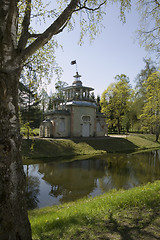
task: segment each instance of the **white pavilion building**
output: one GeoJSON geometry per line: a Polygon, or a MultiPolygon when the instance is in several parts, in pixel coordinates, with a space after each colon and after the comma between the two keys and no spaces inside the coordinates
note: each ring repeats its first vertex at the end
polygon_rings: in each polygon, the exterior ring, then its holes
{"type": "Polygon", "coordinates": [[[54,105],[53,110],[47,112],[45,116],[45,120],[41,123],[40,128],[40,137],[66,138],[83,137],[103,137],[107,132],[107,126],[105,120],[105,116],[98,111],[98,106],[94,99],[93,88],[89,87],[83,86],[80,78],[81,76],[76,71],[75,79],[72,84],[72,86],[68,86],[62,89],[63,91],[63,99],[58,98],[54,100],[54,105]]]}

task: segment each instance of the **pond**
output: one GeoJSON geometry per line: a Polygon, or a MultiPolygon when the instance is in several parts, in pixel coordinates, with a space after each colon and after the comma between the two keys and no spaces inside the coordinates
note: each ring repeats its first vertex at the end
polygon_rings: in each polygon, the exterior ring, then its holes
{"type": "Polygon", "coordinates": [[[122,188],[127,189],[156,180],[160,179],[160,149],[155,151],[145,152],[131,155],[123,154],[109,154],[94,158],[83,160],[66,161],[65,159],[57,162],[45,162],[37,164],[24,165],[24,169],[27,177],[27,194],[28,208],[30,209],[53,205],[57,205],[69,201],[73,201],[86,196],[91,197],[102,194],[112,189],[118,189],[122,188]]]}

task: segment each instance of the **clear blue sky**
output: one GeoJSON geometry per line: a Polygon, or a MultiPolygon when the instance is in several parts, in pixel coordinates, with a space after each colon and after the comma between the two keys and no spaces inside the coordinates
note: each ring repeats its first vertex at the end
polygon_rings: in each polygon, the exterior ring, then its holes
{"type": "MultiPolygon", "coordinates": [[[[114,5],[108,8],[106,15],[103,23],[105,27],[102,32],[94,41],[91,46],[87,38],[83,46],[78,46],[79,34],[78,28],[75,28],[72,32],[68,32],[66,28],[57,38],[59,43],[59,44],[63,45],[63,52],[60,48],[56,52],[57,63],[62,67],[63,71],[62,75],[61,80],[67,82],[70,86],[73,81],[73,75],[75,75],[76,70],[75,65],[70,65],[71,60],[76,60],[78,67],[78,71],[82,76],[81,80],[84,86],[89,86],[95,88],[95,95],[101,95],[104,90],[114,81],[114,77],[118,74],[126,74],[129,78],[133,87],[134,83],[134,80],[136,76],[145,65],[143,61],[143,57],[150,57],[145,50],[139,46],[137,39],[135,42],[136,36],[135,31],[137,30],[139,22],[138,14],[133,7],[130,12],[126,14],[126,23],[124,24],[120,21],[119,14],[119,10],[118,6],[114,5]]],[[[50,90],[54,91],[55,78],[53,76],[52,83],[48,88],[48,93],[50,90]]]]}

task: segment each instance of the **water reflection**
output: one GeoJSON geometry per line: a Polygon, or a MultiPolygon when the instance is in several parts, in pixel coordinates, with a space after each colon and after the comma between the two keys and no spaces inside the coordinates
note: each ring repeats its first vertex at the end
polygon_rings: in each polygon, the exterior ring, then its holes
{"type": "Polygon", "coordinates": [[[58,204],[63,202],[72,201],[87,196],[93,196],[101,194],[109,190],[114,188],[118,189],[122,188],[127,189],[142,184],[153,181],[160,178],[160,151],[152,151],[152,152],[130,155],[119,155],[110,154],[96,159],[80,160],[72,162],[43,163],[34,165],[29,165],[29,170],[27,165],[23,166],[28,177],[28,182],[29,196],[33,207],[41,207],[49,205],[58,204]]]}
{"type": "Polygon", "coordinates": [[[55,197],[62,196],[60,200],[62,202],[66,202],[72,200],[70,199],[75,200],[81,197],[83,197],[91,193],[96,186],[96,180],[103,177],[105,173],[105,164],[107,167],[107,163],[106,161],[94,160],[82,160],[84,161],[79,161],[64,163],[54,164],[56,163],[44,164],[39,165],[39,172],[44,175],[43,176],[43,180],[44,180],[51,185],[51,189],[49,193],[50,195],[55,197]]]}
{"type": "Polygon", "coordinates": [[[33,209],[37,207],[39,202],[38,197],[38,196],[40,192],[39,186],[40,184],[40,180],[35,176],[29,175],[29,167],[31,166],[27,165],[26,168],[26,180],[27,182],[26,187],[26,191],[27,207],[29,209],[33,209]]]}

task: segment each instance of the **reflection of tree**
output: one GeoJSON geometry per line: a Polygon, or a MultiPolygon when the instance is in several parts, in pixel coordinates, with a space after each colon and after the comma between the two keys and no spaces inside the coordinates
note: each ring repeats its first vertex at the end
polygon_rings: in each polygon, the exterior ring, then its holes
{"type": "Polygon", "coordinates": [[[118,189],[122,188],[127,189],[138,185],[147,183],[148,182],[152,182],[155,180],[160,179],[160,151],[153,151],[149,152],[145,152],[137,154],[131,155],[107,155],[106,159],[108,163],[108,167],[106,171],[105,176],[101,179],[99,180],[102,191],[105,192],[109,190],[114,188],[118,189]]]}
{"type": "Polygon", "coordinates": [[[39,172],[43,173],[44,176],[43,179],[48,182],[51,186],[51,190],[49,194],[50,195],[56,197],[61,197],[61,202],[65,202],[75,200],[88,195],[90,193],[91,193],[96,186],[96,182],[97,178],[102,178],[100,177],[104,176],[105,170],[104,165],[106,164],[105,161],[95,160],[85,160],[81,161],[78,161],[65,163],[49,164],[40,164],[39,167],[39,172]]]}
{"type": "Polygon", "coordinates": [[[148,182],[152,182],[158,179],[160,179],[160,150],[153,150],[155,151],[146,152],[139,154],[133,155],[131,165],[132,163],[132,167],[134,167],[135,171],[136,178],[137,178],[140,184],[146,183],[148,182]]]}
{"type": "Polygon", "coordinates": [[[38,196],[40,191],[39,188],[40,182],[38,178],[38,177],[33,176],[29,176],[28,174],[29,166],[27,166],[26,181],[27,182],[26,187],[26,195],[27,205],[27,209],[33,209],[37,207],[39,200],[38,201],[38,196]]]}

